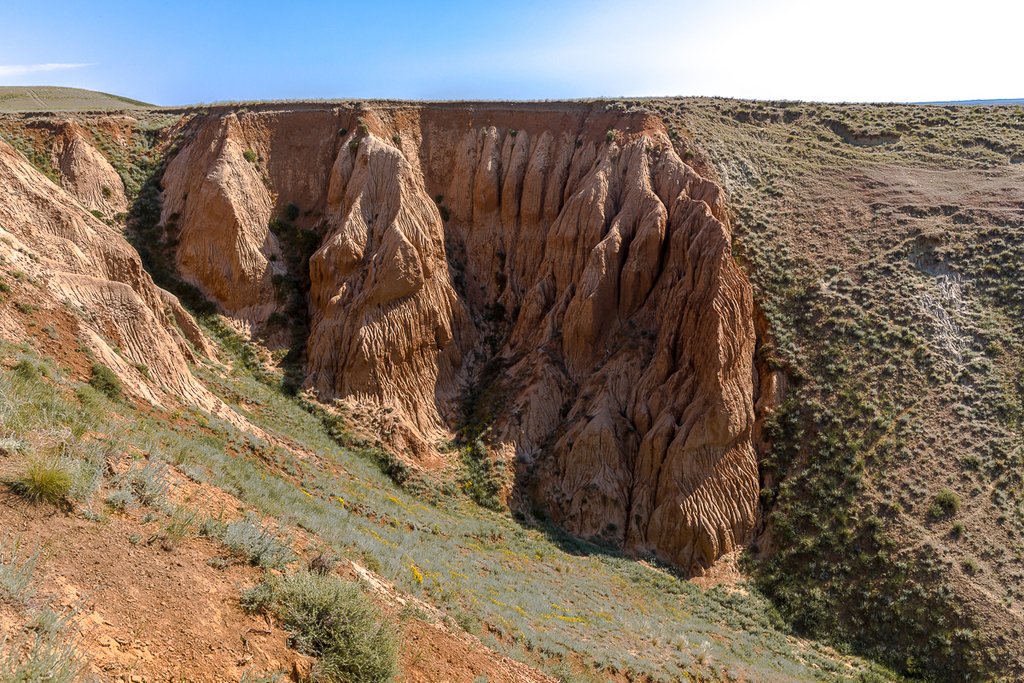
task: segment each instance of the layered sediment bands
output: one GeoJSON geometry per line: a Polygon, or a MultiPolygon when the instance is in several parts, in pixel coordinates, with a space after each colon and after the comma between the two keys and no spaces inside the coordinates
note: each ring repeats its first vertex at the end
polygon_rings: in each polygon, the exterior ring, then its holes
{"type": "Polygon", "coordinates": [[[570,531],[662,557],[696,573],[749,538],[754,525],[758,484],[752,437],[754,328],[750,288],[733,261],[721,191],[679,158],[658,119],[590,106],[383,106],[366,108],[213,114],[193,120],[186,143],[165,174],[164,220],[179,226],[178,263],[183,273],[215,299],[226,313],[257,327],[280,308],[270,291],[275,274],[285,274],[280,246],[266,225],[291,203],[299,226],[316,230],[322,243],[310,260],[308,383],[323,399],[347,399],[388,412],[414,454],[434,453],[431,445],[468,421],[485,432],[495,455],[518,463],[521,503],[539,507],[570,531]]]}
{"type": "MultiPolygon", "coordinates": [[[[193,348],[205,349],[195,323],[173,296],[157,288],[143,268],[138,255],[118,231],[92,216],[67,192],[52,183],[6,143],[0,142],[0,248],[5,260],[29,276],[36,290],[32,314],[46,320],[52,311],[69,307],[77,311],[78,336],[100,361],[112,368],[125,383],[126,392],[157,404],[169,396],[174,403],[181,400],[225,415],[228,409],[194,379],[187,364],[195,358],[193,348]],[[186,338],[194,338],[195,348],[186,342],[186,338]]],[[[20,338],[25,335],[9,306],[0,318],[6,338],[20,338]]]]}

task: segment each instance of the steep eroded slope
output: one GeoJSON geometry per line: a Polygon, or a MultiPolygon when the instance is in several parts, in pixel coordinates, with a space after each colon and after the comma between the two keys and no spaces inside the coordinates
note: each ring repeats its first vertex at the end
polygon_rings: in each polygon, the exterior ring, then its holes
{"type": "Polygon", "coordinates": [[[286,250],[269,226],[283,215],[321,240],[309,263],[307,384],[323,398],[373,406],[393,424],[392,438],[426,465],[438,462],[437,445],[459,427],[486,439],[494,456],[517,467],[528,501],[576,534],[655,554],[697,574],[750,537],[755,519],[758,484],[751,432],[753,421],[753,316],[750,288],[733,262],[720,190],[681,161],[657,118],[610,113],[602,106],[501,108],[464,106],[342,108],[295,112],[222,112],[191,121],[183,145],[163,176],[163,222],[176,231],[178,269],[240,323],[268,335],[287,306],[274,289],[290,272],[286,250]]]}

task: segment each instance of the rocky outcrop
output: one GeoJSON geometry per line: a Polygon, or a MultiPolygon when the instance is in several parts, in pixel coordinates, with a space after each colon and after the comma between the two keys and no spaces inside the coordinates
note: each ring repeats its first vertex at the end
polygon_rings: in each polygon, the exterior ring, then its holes
{"type": "Polygon", "coordinates": [[[100,152],[88,142],[82,130],[74,122],[66,122],[60,126],[60,131],[55,137],[53,152],[62,186],[88,210],[98,212],[107,218],[127,212],[128,204],[122,180],[114,168],[100,152]]]}
{"type": "Polygon", "coordinates": [[[682,162],[657,119],[590,106],[384,106],[295,112],[224,113],[198,118],[165,176],[164,222],[178,227],[178,267],[230,315],[256,329],[281,307],[272,293],[275,276],[288,276],[280,245],[267,225],[290,205],[298,226],[317,232],[321,245],[309,261],[307,384],[324,399],[341,399],[388,414],[411,453],[428,463],[436,442],[467,422],[489,442],[493,455],[517,468],[520,484],[512,502],[541,509],[571,532],[658,556],[696,573],[748,539],[754,526],[758,484],[752,437],[754,329],[750,287],[734,263],[720,189],[682,162]]]}

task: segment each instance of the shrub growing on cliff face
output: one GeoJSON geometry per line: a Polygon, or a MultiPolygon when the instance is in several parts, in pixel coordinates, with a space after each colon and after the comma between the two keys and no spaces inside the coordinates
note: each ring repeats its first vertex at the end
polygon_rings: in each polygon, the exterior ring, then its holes
{"type": "Polygon", "coordinates": [[[107,366],[99,363],[95,363],[92,368],[89,383],[95,389],[103,393],[112,400],[116,400],[120,398],[122,391],[122,386],[120,381],[116,374],[107,366]]]}
{"type": "Polygon", "coordinates": [[[273,577],[243,595],[243,606],[250,611],[272,614],[279,618],[290,632],[292,645],[299,651],[320,658],[314,670],[314,680],[342,683],[382,683],[392,680],[397,672],[398,641],[395,632],[383,620],[379,611],[356,584],[331,575],[303,571],[281,577],[273,577]]]}
{"type": "Polygon", "coordinates": [[[501,486],[500,474],[497,466],[488,453],[485,445],[481,439],[474,439],[461,450],[461,458],[464,470],[462,485],[463,490],[478,504],[486,508],[494,510],[502,510],[503,506],[500,498],[501,486]]]}

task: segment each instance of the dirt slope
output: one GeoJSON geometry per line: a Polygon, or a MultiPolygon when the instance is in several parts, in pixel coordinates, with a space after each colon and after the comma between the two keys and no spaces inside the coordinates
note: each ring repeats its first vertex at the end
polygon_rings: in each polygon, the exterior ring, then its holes
{"type": "Polygon", "coordinates": [[[167,397],[218,411],[218,401],[194,379],[187,367],[197,349],[203,349],[198,328],[173,297],[157,288],[120,232],[89,214],[73,197],[53,184],[12,148],[0,140],[0,228],[3,239],[2,252],[6,263],[38,291],[32,304],[19,310],[6,309],[0,320],[6,339],[22,339],[26,331],[16,315],[32,317],[42,310],[60,309],[69,301],[83,313],[75,323],[92,353],[123,379],[129,392],[142,399],[156,403],[167,397]]]}

